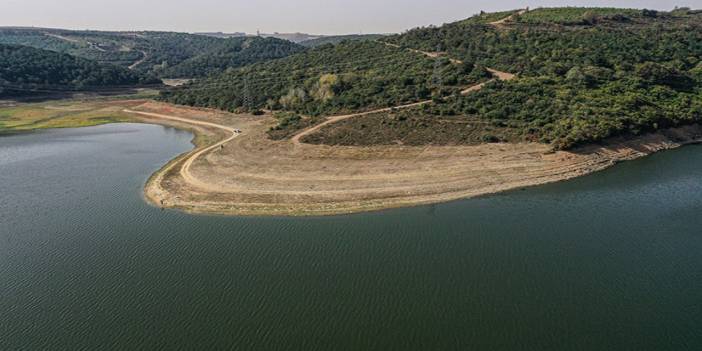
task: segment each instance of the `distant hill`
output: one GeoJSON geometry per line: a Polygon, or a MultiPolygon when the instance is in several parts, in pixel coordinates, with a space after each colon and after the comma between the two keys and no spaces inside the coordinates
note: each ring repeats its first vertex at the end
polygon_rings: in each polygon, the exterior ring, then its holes
{"type": "Polygon", "coordinates": [[[314,47],[326,44],[337,44],[345,40],[374,40],[384,36],[379,34],[370,34],[364,35],[360,34],[342,35],[318,35],[303,33],[277,33],[269,34],[265,33],[253,34],[248,34],[241,32],[234,33],[212,32],[200,32],[194,34],[213,37],[222,38],[260,37],[267,38],[275,38],[289,41],[308,47],[314,47]]]}
{"type": "Polygon", "coordinates": [[[306,48],[288,41],[274,38],[248,37],[240,37],[238,38],[230,38],[215,45],[208,50],[185,60],[173,66],[166,66],[155,71],[161,76],[172,78],[181,78],[204,77],[230,69],[264,61],[281,58],[303,51],[306,48]]]}
{"type": "MultiPolygon", "coordinates": [[[[558,148],[568,148],[618,135],[635,135],[681,125],[702,122],[702,12],[684,8],[668,12],[634,9],[596,8],[545,8],[526,11],[486,13],[438,27],[416,28],[405,33],[370,41],[345,41],[335,45],[326,45],[283,59],[238,69],[164,94],[165,101],[226,109],[269,107],[315,116],[393,106],[434,96],[434,103],[400,115],[393,111],[366,118],[385,118],[382,123],[376,120],[358,124],[358,129],[373,125],[375,134],[393,135],[391,142],[404,140],[403,133],[413,133],[412,144],[475,142],[460,135],[461,129],[435,123],[478,126],[491,133],[475,132],[484,141],[521,140],[549,143],[558,148]],[[466,95],[457,94],[458,86],[484,79],[485,67],[516,74],[518,78],[508,82],[496,80],[466,95]],[[422,128],[422,140],[417,139],[418,128],[422,128]],[[438,132],[459,134],[440,136],[438,132]]],[[[282,119],[280,128],[316,122],[289,115],[282,119]]],[[[344,138],[343,143],[367,145],[368,141],[344,138]]],[[[357,133],[360,139],[368,133],[357,133]]],[[[348,124],[362,119],[349,119],[348,124]]]]}
{"type": "Polygon", "coordinates": [[[263,33],[258,34],[259,36],[264,37],[270,37],[279,39],[286,40],[296,43],[300,43],[305,41],[317,39],[323,37],[322,35],[316,35],[304,33],[280,33],[276,32],[271,34],[263,33]]]}
{"type": "Polygon", "coordinates": [[[26,95],[36,93],[50,93],[64,91],[105,88],[129,85],[151,84],[160,83],[158,79],[117,66],[104,64],[51,51],[16,45],[10,45],[0,44],[0,96],[26,95]]]}
{"type": "Polygon", "coordinates": [[[197,32],[196,35],[201,35],[213,37],[224,38],[233,38],[244,37],[248,36],[246,33],[242,32],[231,33],[215,32],[197,32]]]}
{"type": "Polygon", "coordinates": [[[337,44],[347,40],[375,40],[383,37],[385,35],[375,34],[368,34],[366,35],[348,35],[328,36],[324,36],[319,38],[306,40],[299,43],[301,45],[307,47],[315,47],[327,44],[337,44]]]}
{"type": "Polygon", "coordinates": [[[277,42],[272,40],[258,42],[252,50],[247,50],[249,44],[255,42],[238,38],[222,38],[210,36],[168,32],[122,32],[76,31],[56,29],[26,28],[0,28],[0,43],[22,45],[64,53],[103,63],[112,64],[142,72],[155,74],[168,79],[168,75],[177,71],[179,78],[184,74],[193,74],[192,78],[244,64],[280,57],[296,52],[297,49],[281,41],[277,42]],[[206,66],[193,69],[192,59],[201,64],[213,63],[212,67],[206,66]],[[208,61],[201,58],[209,55],[218,58],[208,61]],[[185,68],[175,68],[182,63],[186,64],[185,68]],[[253,56],[245,57],[250,52],[253,56]],[[263,46],[270,45],[268,49],[263,46]]]}

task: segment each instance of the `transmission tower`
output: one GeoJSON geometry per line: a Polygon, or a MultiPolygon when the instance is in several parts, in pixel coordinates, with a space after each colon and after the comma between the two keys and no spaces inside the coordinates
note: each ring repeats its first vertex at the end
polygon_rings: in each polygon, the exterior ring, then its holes
{"type": "Polygon", "coordinates": [[[253,104],[252,97],[250,89],[249,80],[249,75],[247,74],[244,79],[244,99],[243,106],[246,110],[250,112],[253,111],[253,104]]]}

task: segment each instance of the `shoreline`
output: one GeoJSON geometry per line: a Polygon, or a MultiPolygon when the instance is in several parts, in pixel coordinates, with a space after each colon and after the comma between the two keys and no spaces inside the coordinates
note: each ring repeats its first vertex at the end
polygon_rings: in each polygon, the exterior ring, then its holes
{"type": "MultiPolygon", "coordinates": [[[[461,146],[333,146],[308,144],[287,140],[270,140],[265,132],[276,123],[272,116],[237,115],[222,111],[173,105],[140,99],[86,103],[76,101],[55,105],[34,105],[31,113],[57,113],[56,119],[49,119],[50,127],[75,127],[124,122],[157,124],[189,131],[193,136],[193,149],[175,157],[150,175],[144,185],[142,196],[147,203],[155,207],[174,209],[193,214],[233,216],[270,216],[287,217],[344,215],[442,203],[494,194],[506,191],[568,180],[603,170],[622,162],[690,144],[702,143],[702,126],[695,124],[635,137],[616,137],[599,144],[592,144],[567,151],[553,151],[549,145],[532,143],[467,145],[461,146]],[[239,128],[243,133],[234,133],[239,128]]],[[[9,135],[43,130],[46,124],[36,130],[13,130],[9,135]]]]}
{"type": "MultiPolygon", "coordinates": [[[[273,141],[266,137],[266,132],[276,121],[270,116],[237,115],[217,110],[172,105],[140,99],[83,104],[75,101],[64,105],[40,105],[34,108],[42,111],[87,113],[86,117],[109,115],[116,118],[101,118],[99,124],[126,122],[156,124],[192,132],[192,150],[176,156],[148,177],[141,192],[145,201],[155,207],[173,209],[192,214],[229,216],[288,217],[345,215],[450,202],[567,180],[601,171],[622,162],[639,158],[661,151],[702,142],[702,126],[695,124],[635,137],[616,137],[599,144],[592,144],[567,151],[553,151],[549,145],[532,143],[453,146],[333,146],[296,143],[292,140],[273,141]],[[241,128],[242,134],[234,133],[241,128]]],[[[76,127],[85,126],[84,119],[60,120],[56,123],[77,123],[76,127]]],[[[34,130],[16,130],[12,134],[30,132],[34,130]]]]}
{"type": "MultiPolygon", "coordinates": [[[[536,149],[542,162],[537,169],[514,173],[487,170],[477,166],[469,170],[498,180],[486,183],[481,176],[472,184],[461,177],[459,172],[434,175],[432,181],[440,187],[428,191],[422,180],[424,175],[406,172],[408,185],[382,185],[384,180],[393,181],[393,174],[357,175],[353,168],[343,175],[323,170],[326,166],[308,172],[314,178],[307,182],[285,172],[295,172],[290,169],[275,170],[276,163],[258,169],[261,173],[242,172],[241,176],[231,170],[249,170],[245,168],[231,168],[229,154],[219,155],[224,149],[212,150],[211,144],[219,146],[225,137],[220,135],[213,141],[195,142],[204,133],[210,140],[216,131],[174,123],[170,121],[146,118],[144,122],[171,126],[193,132],[195,147],[189,152],[179,155],[150,176],[144,187],[144,198],[153,206],[194,214],[226,216],[284,217],[329,216],[354,214],[443,203],[495,194],[507,191],[563,181],[601,171],[622,162],[637,159],[660,151],[673,149],[686,145],[702,143],[702,127],[694,125],[671,129],[634,138],[613,138],[602,144],[593,144],[568,151],[549,152],[545,145],[521,144],[489,144],[477,146],[424,148],[438,150],[448,155],[457,150],[468,150],[470,154],[493,153],[501,149],[498,159],[518,158],[526,153],[533,157],[536,149]],[[202,157],[190,160],[194,179],[198,179],[199,187],[184,181],[179,173],[187,159],[197,154],[202,157]],[[376,188],[359,189],[343,188],[347,183],[352,185],[360,182],[382,184],[376,188]],[[222,179],[238,177],[245,180],[252,186],[222,179]],[[323,188],[315,186],[315,181],[333,183],[323,188]],[[280,184],[302,182],[302,185],[291,185],[290,190],[280,184]],[[334,189],[335,182],[341,184],[341,190],[334,189]],[[266,181],[276,187],[266,188],[266,181]]],[[[293,156],[290,160],[301,163],[315,158],[304,153],[316,148],[321,153],[335,153],[328,146],[296,145],[285,156],[293,156]]],[[[242,152],[260,149],[261,144],[253,141],[254,149],[248,144],[265,129],[259,128],[250,134],[245,131],[242,140],[232,140],[235,145],[226,147],[242,152]]],[[[260,118],[237,117],[247,128],[260,124],[260,118]]],[[[265,141],[263,145],[278,147],[291,141],[279,142],[265,141]]],[[[167,106],[174,111],[182,113],[193,110],[182,107],[167,106]]],[[[198,109],[199,114],[218,114],[222,112],[198,109]]],[[[354,153],[353,147],[341,147],[341,153],[354,153]]],[[[361,152],[371,153],[383,148],[361,148],[361,152]]],[[[153,103],[147,109],[164,107],[153,103]]],[[[410,148],[401,148],[400,152],[411,152],[410,148]]],[[[271,161],[283,157],[274,154],[271,161]]],[[[337,160],[328,155],[324,160],[337,160]]],[[[389,158],[388,163],[398,159],[389,158]]]]}

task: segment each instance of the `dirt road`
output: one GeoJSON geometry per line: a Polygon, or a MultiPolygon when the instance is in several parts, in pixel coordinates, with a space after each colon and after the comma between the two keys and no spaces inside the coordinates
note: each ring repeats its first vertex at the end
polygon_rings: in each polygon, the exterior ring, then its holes
{"type": "Polygon", "coordinates": [[[399,110],[411,108],[420,106],[428,104],[432,102],[432,100],[427,100],[418,102],[394,107],[378,109],[376,110],[359,113],[329,117],[326,121],[322,123],[306,129],[292,137],[291,140],[296,146],[301,144],[300,140],[304,137],[311,134],[328,125],[344,120],[351,118],[363,116],[378,113],[389,112],[395,110],[399,110]]]}
{"type": "MultiPolygon", "coordinates": [[[[182,122],[191,125],[196,125],[218,129],[230,134],[229,137],[211,146],[203,148],[199,150],[194,150],[192,154],[185,159],[182,165],[180,172],[181,176],[190,184],[203,190],[216,191],[220,189],[200,180],[191,174],[191,168],[196,160],[203,155],[213,150],[217,149],[230,142],[239,136],[235,128],[209,122],[161,114],[124,109],[124,112],[128,113],[141,115],[153,118],[182,122]]],[[[161,176],[169,171],[176,164],[172,164],[169,168],[163,170],[161,176]]]]}
{"type": "Polygon", "coordinates": [[[131,70],[133,70],[144,62],[148,59],[148,53],[142,50],[138,50],[142,53],[143,57],[128,67],[131,70]]]}
{"type": "MultiPolygon", "coordinates": [[[[432,103],[432,100],[425,100],[419,102],[403,105],[364,112],[330,117],[324,122],[306,129],[300,132],[291,138],[291,140],[294,145],[298,145],[302,144],[301,139],[314,133],[324,127],[350,118],[359,117],[379,113],[390,112],[394,110],[401,110],[420,106],[432,103]]],[[[488,68],[487,69],[495,78],[488,81],[468,87],[461,91],[461,95],[466,95],[480,90],[487,84],[496,80],[501,80],[508,81],[514,79],[517,75],[488,68]]],[[[423,53],[425,52],[417,51],[423,53]]]]}
{"type": "Polygon", "coordinates": [[[499,27],[511,21],[517,16],[519,16],[524,14],[529,10],[523,9],[507,17],[500,20],[489,23],[490,25],[499,27]]]}
{"type": "Polygon", "coordinates": [[[533,143],[411,147],[402,145],[363,147],[348,147],[304,144],[295,145],[287,141],[272,141],[265,135],[276,120],[271,116],[235,115],[219,111],[207,111],[151,102],[127,110],[148,121],[195,129],[197,133],[208,132],[213,145],[203,146],[174,160],[153,176],[145,188],[145,196],[150,202],[159,206],[182,209],[189,212],[237,215],[329,215],[442,202],[516,188],[568,179],[606,168],[620,161],[636,158],[659,150],[680,146],[687,135],[702,135],[700,127],[677,131],[674,137],[651,135],[601,146],[593,146],[571,152],[552,152],[548,145],[533,143]],[[234,125],[245,128],[247,132],[236,138],[233,134],[234,125]],[[213,151],[227,142],[227,148],[213,151]]]}

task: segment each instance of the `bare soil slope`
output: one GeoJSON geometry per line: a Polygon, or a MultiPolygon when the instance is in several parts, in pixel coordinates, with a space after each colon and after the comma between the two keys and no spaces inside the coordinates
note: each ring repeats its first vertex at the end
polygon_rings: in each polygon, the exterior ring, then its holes
{"type": "Polygon", "coordinates": [[[233,215],[329,215],[442,202],[567,179],[604,169],[620,161],[637,158],[659,150],[673,148],[689,142],[702,140],[702,130],[699,126],[687,127],[633,140],[614,140],[604,146],[593,146],[571,152],[552,152],[548,145],[530,143],[516,144],[489,144],[474,146],[409,147],[405,146],[348,147],[300,144],[289,141],[272,141],[266,137],[266,130],[275,123],[271,116],[258,117],[176,107],[162,104],[148,103],[132,109],[149,113],[134,115],[155,122],[195,129],[200,135],[199,148],[175,160],[151,178],[145,190],[147,198],[156,205],[199,213],[211,213],[233,215]],[[244,133],[233,139],[227,128],[240,128],[244,133]],[[209,124],[192,123],[188,120],[205,121],[209,124]]]}

